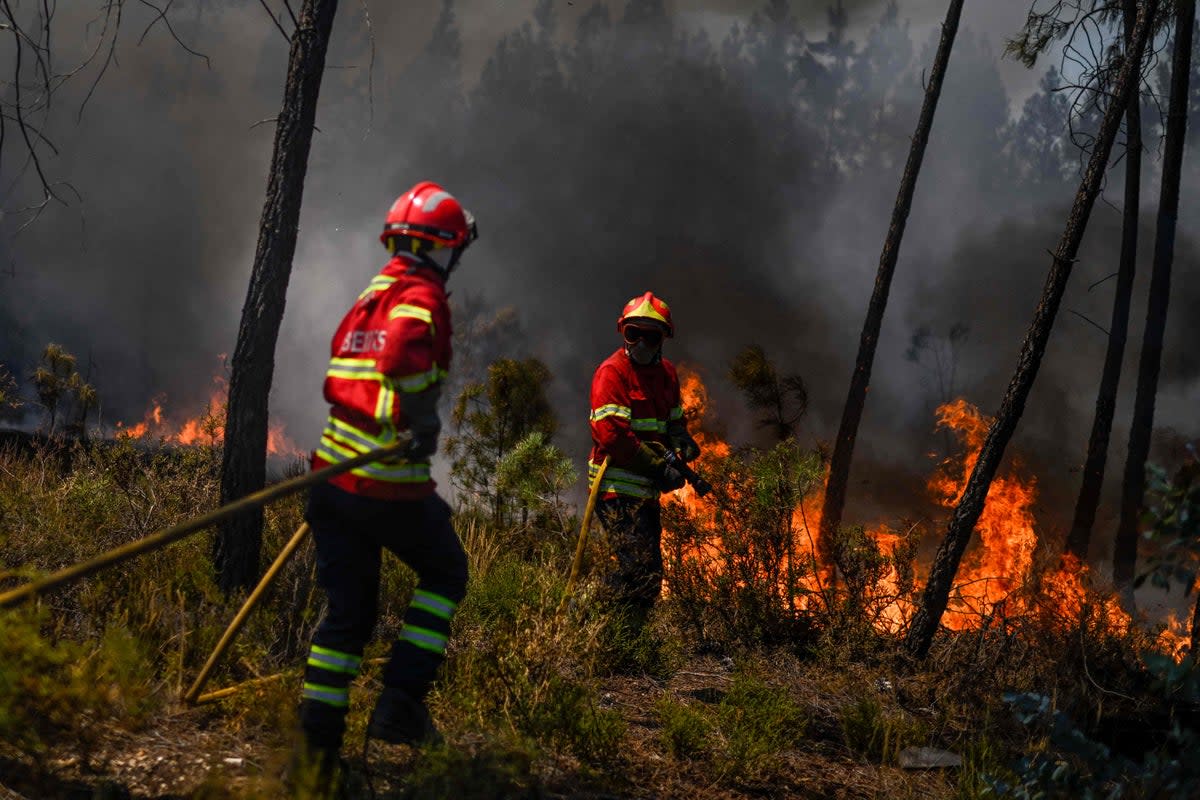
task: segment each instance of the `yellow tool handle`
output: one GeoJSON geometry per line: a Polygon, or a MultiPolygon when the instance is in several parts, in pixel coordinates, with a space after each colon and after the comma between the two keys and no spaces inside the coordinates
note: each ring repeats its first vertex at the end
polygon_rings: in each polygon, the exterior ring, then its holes
{"type": "Polygon", "coordinates": [[[599,493],[599,488],[609,463],[609,456],[605,456],[593,480],[586,505],[576,549],[563,598],[558,611],[561,612],[576,583],[581,566],[587,538],[587,533],[599,493]]]}

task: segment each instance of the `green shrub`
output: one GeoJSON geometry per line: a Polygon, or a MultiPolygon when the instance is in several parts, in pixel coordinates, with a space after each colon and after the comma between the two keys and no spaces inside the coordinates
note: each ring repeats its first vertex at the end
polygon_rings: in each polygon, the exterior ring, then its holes
{"type": "Polygon", "coordinates": [[[809,721],[802,708],[790,697],[786,690],[768,685],[759,677],[746,671],[735,672],[731,688],[719,703],[716,712],[718,727],[724,737],[723,753],[720,760],[723,771],[734,777],[754,777],[775,767],[780,753],[798,743],[803,736],[809,721]]]}
{"type": "Polygon", "coordinates": [[[504,627],[512,626],[529,610],[541,602],[539,582],[541,577],[536,566],[511,556],[502,556],[494,562],[488,572],[482,575],[472,575],[467,595],[460,607],[455,621],[460,625],[494,625],[504,627]]]}
{"type": "Polygon", "coordinates": [[[801,504],[820,488],[822,469],[818,455],[803,451],[794,440],[786,440],[767,451],[750,451],[726,457],[703,460],[698,467],[715,487],[708,499],[689,507],[673,499],[664,503],[664,550],[671,600],[683,624],[705,641],[752,646],[808,640],[817,621],[814,612],[826,604],[817,589],[809,543],[817,531],[804,529],[801,504]]]}
{"type": "Polygon", "coordinates": [[[927,735],[922,725],[899,709],[887,709],[875,697],[863,696],[841,708],[840,717],[841,729],[846,746],[858,755],[878,763],[894,763],[900,750],[904,747],[922,745],[927,735]]]}
{"type": "Polygon", "coordinates": [[[127,631],[111,628],[93,646],[64,640],[52,641],[39,630],[47,615],[13,611],[0,612],[0,739],[28,753],[38,753],[51,743],[73,743],[86,755],[108,725],[119,718],[125,726],[135,724],[154,707],[153,685],[145,652],[127,631]]]}
{"type": "Polygon", "coordinates": [[[518,739],[487,740],[483,746],[473,751],[448,745],[423,749],[401,795],[408,800],[441,800],[445,798],[461,798],[465,800],[490,800],[494,798],[531,799],[544,797],[533,769],[536,753],[518,739]]]}
{"type": "Polygon", "coordinates": [[[563,748],[586,760],[601,761],[613,755],[625,731],[617,713],[597,708],[595,678],[607,617],[592,609],[578,608],[558,617],[556,610],[562,589],[561,577],[550,570],[509,557],[499,559],[484,576],[475,576],[454,625],[451,648],[438,696],[448,704],[456,721],[470,728],[526,737],[553,752],[563,748]]]}
{"type": "Polygon", "coordinates": [[[678,637],[671,635],[665,627],[645,623],[637,612],[630,614],[606,610],[601,612],[604,625],[602,636],[605,645],[598,656],[597,670],[602,674],[632,674],[649,676],[658,680],[666,680],[681,667],[685,657],[683,644],[678,637]]]}
{"type": "Polygon", "coordinates": [[[698,758],[708,750],[712,725],[705,715],[685,704],[677,702],[668,697],[662,697],[655,707],[661,727],[659,737],[665,749],[675,758],[690,759],[698,758]]]}

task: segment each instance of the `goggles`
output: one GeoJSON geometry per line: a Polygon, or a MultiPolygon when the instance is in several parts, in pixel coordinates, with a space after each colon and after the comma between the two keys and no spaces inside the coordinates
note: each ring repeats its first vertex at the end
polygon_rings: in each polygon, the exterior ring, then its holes
{"type": "Polygon", "coordinates": [[[660,329],[652,328],[639,327],[632,325],[625,325],[622,331],[625,342],[630,344],[634,344],[640,341],[644,341],[648,346],[656,346],[662,342],[663,337],[663,333],[660,329]]]}

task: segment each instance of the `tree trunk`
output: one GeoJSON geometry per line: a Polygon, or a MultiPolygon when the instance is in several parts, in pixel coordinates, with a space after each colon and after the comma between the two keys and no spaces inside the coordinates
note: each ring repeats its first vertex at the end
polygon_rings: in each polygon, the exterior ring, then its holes
{"type": "Polygon", "coordinates": [[[823,565],[832,566],[834,541],[841,523],[854,445],[866,398],[874,356],[893,275],[939,97],[963,6],[963,0],[951,0],[947,11],[918,122],[911,144],[889,228],[881,255],[874,287],[860,339],[860,345],[831,460],[818,537],[818,549],[823,565]]]}
{"type": "Polygon", "coordinates": [[[1194,608],[1191,628],[1190,643],[1190,656],[1194,662],[1200,659],[1200,594],[1198,594],[1194,608]]]}
{"type": "Polygon", "coordinates": [[[1169,295],[1177,219],[1182,161],[1186,135],[1190,70],[1195,12],[1195,0],[1177,0],[1172,68],[1155,247],[1133,415],[1123,480],[1120,513],[1114,547],[1113,578],[1116,586],[1126,592],[1131,601],[1137,554],[1138,519],[1144,495],[1145,467],[1149,452],[1169,295]]]}
{"type": "Polygon", "coordinates": [[[1105,114],[1097,140],[1047,277],[1042,297],[1023,343],[1017,366],[995,420],[989,430],[978,459],[937,553],[918,609],[913,619],[906,641],[908,652],[921,659],[926,655],[945,609],[960,560],[983,508],[990,485],[1023,410],[1029,392],[1033,384],[1080,244],[1090,216],[1126,104],[1140,80],[1140,69],[1158,0],[1144,0],[1140,7],[1134,31],[1132,47],[1128,50],[1117,80],[1114,95],[1105,114]]]}
{"type": "MultiPolygon", "coordinates": [[[[1068,535],[1064,554],[1072,556],[1081,564],[1086,563],[1095,518],[1100,498],[1127,334],[1130,303],[1136,268],[1140,195],[1141,153],[1140,87],[1132,96],[1125,113],[1127,131],[1122,239],[1118,275],[1105,358],[1085,464],[1071,530],[1068,535]]],[[[1124,0],[1124,19],[1126,46],[1128,52],[1136,16],[1136,0],[1124,0]]]]}
{"type": "MultiPolygon", "coordinates": [[[[292,35],[288,71],[282,107],[277,120],[274,150],[253,268],[232,362],[222,470],[221,503],[227,503],[264,486],[268,425],[268,401],[274,366],[274,355],[296,243],[301,201],[327,47],[338,0],[304,0],[296,30],[292,35]]],[[[220,528],[214,543],[214,562],[220,587],[226,592],[255,585],[258,569],[263,515],[261,509],[229,521],[220,528]]]]}

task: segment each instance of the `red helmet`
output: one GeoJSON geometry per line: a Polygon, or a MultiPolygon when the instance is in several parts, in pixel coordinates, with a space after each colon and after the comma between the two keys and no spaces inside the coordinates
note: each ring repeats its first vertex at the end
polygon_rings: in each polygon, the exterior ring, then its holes
{"type": "Polygon", "coordinates": [[[625,305],[617,322],[617,328],[619,333],[627,323],[639,320],[651,321],[665,327],[667,337],[673,337],[674,330],[669,307],[664,301],[658,298],[650,291],[633,298],[625,305]]]}
{"type": "Polygon", "coordinates": [[[474,217],[450,194],[437,183],[426,181],[419,183],[403,194],[395,201],[388,213],[380,240],[386,246],[390,236],[407,236],[428,241],[448,248],[463,248],[477,237],[474,217]]]}

